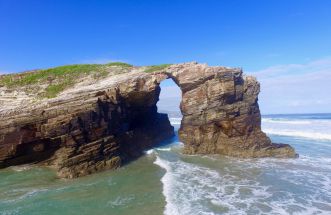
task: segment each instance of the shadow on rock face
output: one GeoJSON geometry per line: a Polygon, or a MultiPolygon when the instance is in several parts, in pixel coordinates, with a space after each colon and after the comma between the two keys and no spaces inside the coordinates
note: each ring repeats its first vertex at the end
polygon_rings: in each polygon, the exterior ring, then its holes
{"type": "MultiPolygon", "coordinates": [[[[172,78],[182,91],[182,99],[180,107],[183,117],[179,133],[179,138],[184,144],[184,153],[193,154],[221,154],[239,157],[295,157],[296,153],[291,146],[282,144],[272,144],[270,140],[261,130],[261,119],[259,107],[257,102],[260,86],[254,77],[244,77],[240,69],[221,67],[210,67],[204,64],[187,63],[173,65],[156,72],[146,73],[133,68],[131,72],[108,78],[89,85],[78,85],[73,89],[69,89],[53,99],[45,99],[27,107],[14,101],[11,108],[2,107],[0,111],[1,118],[0,127],[0,167],[28,163],[40,162],[56,169],[60,177],[72,178],[82,176],[103,170],[116,168],[142,155],[143,151],[174,135],[174,130],[170,123],[167,115],[158,113],[156,105],[160,94],[160,82],[165,79],[172,78]]],[[[7,101],[7,105],[11,106],[11,100],[7,101]]]]}

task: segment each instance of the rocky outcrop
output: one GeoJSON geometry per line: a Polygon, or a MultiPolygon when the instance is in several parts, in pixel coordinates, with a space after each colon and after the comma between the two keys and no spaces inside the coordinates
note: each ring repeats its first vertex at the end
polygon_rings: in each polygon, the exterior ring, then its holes
{"type": "Polygon", "coordinates": [[[149,74],[141,73],[131,73],[109,78],[98,84],[84,86],[65,92],[56,99],[51,99],[26,109],[21,110],[17,108],[9,110],[9,105],[2,108],[0,127],[0,163],[1,167],[26,163],[39,162],[53,167],[57,170],[60,177],[72,178],[89,174],[97,171],[116,168],[125,163],[140,156],[144,150],[174,135],[174,131],[166,114],[157,113],[156,103],[160,92],[159,84],[149,74]]]}
{"type": "Polygon", "coordinates": [[[39,100],[26,96],[25,100],[17,103],[18,98],[6,96],[4,88],[0,97],[0,167],[6,167],[12,165],[37,162],[54,167],[58,172],[59,176],[71,178],[85,175],[102,170],[116,168],[127,162],[140,156],[144,150],[174,135],[174,131],[169,122],[167,115],[158,113],[156,105],[160,91],[159,83],[166,78],[172,78],[178,85],[182,91],[181,109],[183,117],[179,134],[181,140],[185,145],[184,152],[190,154],[221,154],[240,157],[295,157],[295,151],[288,145],[271,143],[270,139],[261,131],[261,118],[257,98],[260,89],[259,84],[254,77],[244,77],[241,70],[223,67],[209,67],[203,64],[188,63],[174,65],[162,70],[150,73],[145,73],[142,68],[133,67],[128,73],[111,76],[94,83],[83,83],[65,91],[55,98],[39,100]]]}
{"type": "Polygon", "coordinates": [[[290,146],[286,144],[273,144],[271,141],[261,129],[261,117],[258,102],[258,96],[260,89],[260,85],[254,77],[248,76],[243,76],[242,70],[238,69],[222,67],[209,67],[203,64],[190,63],[188,64],[176,65],[172,66],[164,73],[175,81],[182,91],[181,111],[183,116],[179,133],[180,140],[185,143],[184,152],[190,154],[220,154],[238,157],[296,157],[294,149],[290,146]]]}

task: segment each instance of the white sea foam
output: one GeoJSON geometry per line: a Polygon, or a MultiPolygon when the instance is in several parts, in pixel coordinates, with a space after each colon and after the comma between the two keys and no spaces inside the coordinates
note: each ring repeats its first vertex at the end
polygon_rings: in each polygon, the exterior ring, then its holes
{"type": "Polygon", "coordinates": [[[171,148],[169,147],[163,147],[161,148],[155,148],[156,150],[161,151],[171,151],[171,148]]]}
{"type": "Polygon", "coordinates": [[[150,149],[144,152],[146,153],[144,154],[151,155],[155,153],[157,153],[157,151],[170,151],[173,149],[170,147],[155,147],[157,148],[150,149]]]}
{"type": "Polygon", "coordinates": [[[145,154],[150,155],[154,153],[154,149],[150,149],[146,151],[145,150],[145,154]]]}
{"type": "MultiPolygon", "coordinates": [[[[262,120],[262,129],[269,134],[310,139],[312,144],[308,150],[316,149],[316,152],[309,151],[308,153],[323,153],[319,155],[311,156],[302,153],[298,159],[274,159],[274,158],[242,160],[226,158],[226,163],[222,171],[186,162],[180,158],[174,161],[163,155],[161,150],[157,155],[155,163],[167,171],[161,180],[163,184],[163,193],[167,202],[164,215],[189,214],[300,214],[306,215],[311,214],[331,214],[331,159],[324,151],[330,148],[331,132],[331,119],[267,118],[262,120]],[[325,140],[320,142],[312,140],[325,140]]],[[[180,124],[180,119],[171,119],[172,124],[180,124]]],[[[219,162],[219,157],[211,157],[211,162],[219,162]]]]}
{"type": "Polygon", "coordinates": [[[286,124],[303,125],[307,125],[312,123],[312,121],[306,120],[296,120],[280,119],[266,118],[262,118],[262,122],[276,123],[281,124],[286,124]]]}
{"type": "Polygon", "coordinates": [[[166,215],[171,214],[175,215],[180,213],[179,212],[177,206],[172,200],[171,195],[172,189],[171,184],[174,179],[170,172],[171,172],[171,168],[169,164],[166,162],[165,162],[158,157],[157,158],[154,163],[158,165],[162,168],[166,170],[166,174],[163,176],[161,180],[163,184],[163,193],[166,199],[167,204],[166,205],[165,212],[164,212],[166,215]]]}
{"type": "Polygon", "coordinates": [[[327,134],[325,133],[313,132],[303,131],[287,130],[273,129],[269,128],[265,128],[262,130],[268,134],[285,136],[289,136],[306,138],[310,139],[327,140],[331,140],[331,133],[327,134]]]}
{"type": "MultiPolygon", "coordinates": [[[[165,215],[190,214],[307,214],[330,214],[331,210],[331,206],[329,202],[331,199],[331,158],[315,158],[307,156],[302,156],[297,159],[276,159],[274,158],[242,160],[227,158],[226,161],[229,168],[225,168],[221,171],[186,162],[180,159],[173,161],[173,159],[168,159],[160,153],[156,159],[155,164],[166,170],[165,174],[161,180],[163,184],[163,193],[166,199],[167,204],[164,212],[165,215]],[[268,175],[274,175],[270,178],[271,182],[262,183],[259,178],[262,172],[267,175],[261,175],[264,179],[268,175]],[[301,195],[291,190],[299,187],[303,190],[301,195]]],[[[217,162],[217,158],[211,156],[211,162],[217,162]]]]}
{"type": "Polygon", "coordinates": [[[0,211],[0,215],[12,215],[23,214],[21,213],[20,212],[22,208],[23,207],[17,207],[13,208],[10,208],[12,209],[0,211]]]}
{"type": "Polygon", "coordinates": [[[331,141],[331,120],[327,119],[321,120],[323,119],[302,119],[270,118],[262,118],[262,128],[264,132],[274,135],[287,136],[303,138],[318,140],[322,140],[331,141]]]}
{"type": "Polygon", "coordinates": [[[117,197],[113,200],[108,202],[107,205],[111,207],[111,208],[122,207],[128,207],[129,203],[135,199],[134,195],[130,195],[128,196],[119,196],[117,197]]]}
{"type": "MultiPolygon", "coordinates": [[[[309,139],[324,140],[331,141],[331,120],[311,119],[298,119],[276,118],[262,118],[262,127],[263,131],[269,134],[275,135],[286,136],[305,138],[309,139]]],[[[169,118],[172,125],[181,125],[181,118],[169,118]]]]}
{"type": "Polygon", "coordinates": [[[19,172],[28,170],[32,168],[32,166],[30,165],[21,165],[17,166],[13,166],[9,168],[12,169],[14,171],[19,172]]]}
{"type": "Polygon", "coordinates": [[[180,125],[181,123],[182,118],[169,118],[171,124],[174,125],[180,125]]]}
{"type": "Polygon", "coordinates": [[[271,196],[267,186],[263,186],[253,181],[241,179],[231,175],[227,175],[221,176],[217,171],[185,162],[180,160],[173,162],[163,159],[157,156],[155,163],[167,171],[161,180],[163,184],[163,193],[167,202],[164,214],[166,215],[205,214],[217,214],[221,213],[234,214],[246,214],[246,210],[250,208],[258,199],[264,199],[271,196]]]}
{"type": "MultiPolygon", "coordinates": [[[[34,189],[36,188],[30,189],[14,189],[9,192],[4,193],[6,197],[7,198],[1,198],[1,203],[12,203],[24,200],[24,199],[31,198],[35,196],[41,194],[39,193],[50,191],[47,189],[42,188],[40,189],[34,189]]],[[[0,196],[2,197],[1,194],[0,196]]]]}

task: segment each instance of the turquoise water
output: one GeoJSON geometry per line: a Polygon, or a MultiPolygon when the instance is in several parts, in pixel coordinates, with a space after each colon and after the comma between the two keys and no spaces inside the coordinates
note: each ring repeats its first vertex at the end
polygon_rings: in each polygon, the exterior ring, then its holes
{"type": "MultiPolygon", "coordinates": [[[[263,128],[275,142],[290,143],[301,156],[296,159],[239,159],[220,156],[189,156],[181,154],[182,145],[176,137],[172,140],[146,152],[146,155],[122,168],[114,171],[108,171],[77,179],[71,180],[58,179],[51,169],[29,166],[11,167],[0,171],[0,214],[130,214],[172,214],[294,214],[331,214],[331,137],[331,115],[318,116],[314,115],[308,116],[279,115],[263,117],[263,128]]],[[[178,130],[180,119],[172,118],[172,122],[178,130]]]]}

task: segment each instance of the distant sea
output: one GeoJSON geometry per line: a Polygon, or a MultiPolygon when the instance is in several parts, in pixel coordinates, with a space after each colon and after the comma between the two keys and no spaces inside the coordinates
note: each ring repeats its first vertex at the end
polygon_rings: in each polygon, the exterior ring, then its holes
{"type": "MultiPolygon", "coordinates": [[[[29,215],[44,214],[91,214],[95,215],[108,214],[142,215],[147,214],[154,215],[163,214],[170,215],[255,214],[331,214],[331,114],[293,114],[291,115],[269,115],[263,116],[262,123],[263,130],[269,135],[274,142],[288,143],[292,145],[300,156],[296,159],[275,159],[271,158],[257,159],[242,159],[226,157],[217,155],[203,156],[190,156],[181,154],[182,145],[179,141],[177,136],[146,152],[145,156],[115,171],[108,171],[72,180],[58,179],[53,171],[46,168],[26,165],[7,168],[0,171],[0,215],[19,214],[29,215]]],[[[177,131],[180,124],[180,114],[170,113],[170,119],[177,131]]]]}

